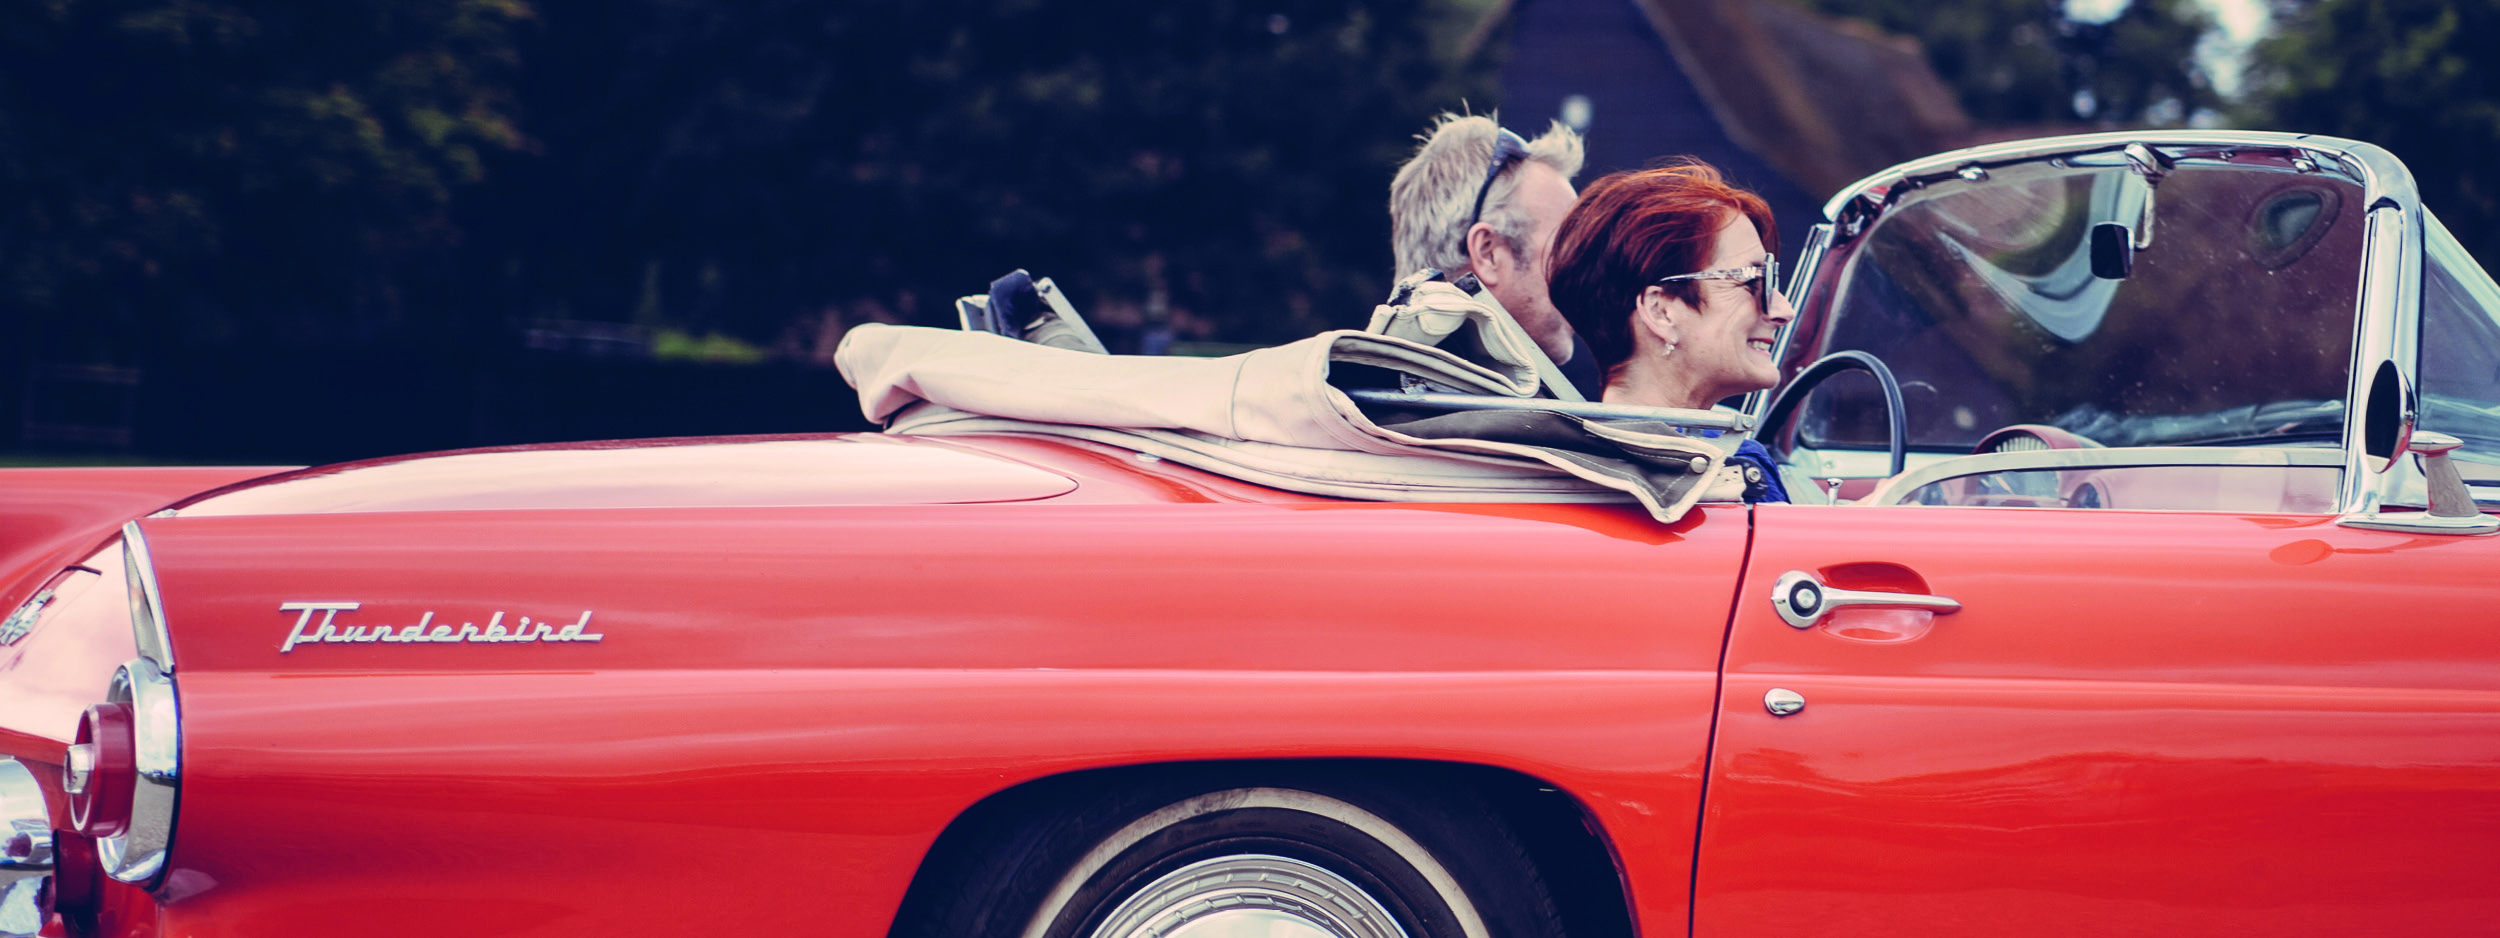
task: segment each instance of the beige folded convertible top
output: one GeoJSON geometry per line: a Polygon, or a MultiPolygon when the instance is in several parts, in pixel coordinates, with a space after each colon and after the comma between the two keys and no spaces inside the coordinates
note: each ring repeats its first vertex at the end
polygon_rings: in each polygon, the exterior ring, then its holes
{"type": "MultiPolygon", "coordinates": [[[[1536,371],[1501,359],[1524,335],[1478,340],[1494,352],[1488,367],[1437,347],[1390,335],[1347,330],[1223,358],[1121,356],[1049,347],[989,333],[870,324],[853,328],[839,346],[837,365],[859,395],[863,413],[893,433],[943,435],[1015,433],[1069,437],[1114,445],[1258,484],[1302,493],[1386,501],[1603,501],[1633,497],[1661,521],[1675,521],[1701,499],[1739,501],[1744,484],[1724,463],[1735,442],[1687,436],[1658,420],[1600,421],[1537,408],[1431,413],[1357,402],[1340,387],[1412,388],[1525,401],[1537,389],[1536,371]]],[[[1431,302],[1447,305],[1451,291],[1436,292],[1431,302]]]]}

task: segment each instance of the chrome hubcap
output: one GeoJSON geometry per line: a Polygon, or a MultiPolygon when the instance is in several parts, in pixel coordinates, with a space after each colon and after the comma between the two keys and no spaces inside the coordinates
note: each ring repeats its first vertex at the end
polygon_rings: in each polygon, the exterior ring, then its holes
{"type": "Polygon", "coordinates": [[[1112,911],[1091,938],[1407,938],[1405,933],[1382,903],[1354,883],[1324,868],[1296,859],[1264,855],[1241,855],[1202,860],[1169,873],[1128,898],[1112,911]]]}

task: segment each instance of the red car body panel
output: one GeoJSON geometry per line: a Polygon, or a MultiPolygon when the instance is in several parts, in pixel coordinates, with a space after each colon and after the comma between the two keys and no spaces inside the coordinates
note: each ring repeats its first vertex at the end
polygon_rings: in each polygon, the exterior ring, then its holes
{"type": "Polygon", "coordinates": [[[45,579],[94,548],[106,533],[130,518],[151,512],[194,493],[281,471],[285,467],[183,467],[81,468],[0,469],[0,596],[13,603],[32,590],[33,582],[45,579]]]}
{"type": "Polygon", "coordinates": [[[105,694],[114,670],[138,655],[130,627],[121,550],[116,543],[78,558],[82,568],[63,569],[39,585],[55,592],[51,622],[0,648],[0,735],[29,749],[9,748],[10,752],[30,751],[47,761],[58,762],[60,747],[72,739],[81,714],[105,694]]]}
{"type": "Polygon", "coordinates": [[[1972,509],[1763,507],[1732,634],[1701,851],[1697,936],[2070,932],[2079,921],[2107,933],[2463,934],[2491,927],[2489,871],[2500,864],[2500,624],[2488,603],[2500,541],[2347,529],[2324,517],[1972,509]],[[1781,622],[1768,599],[1773,578],[1788,569],[1820,570],[1834,585],[1948,595],[1964,604],[1955,614],[1844,609],[1804,632],[1781,622]],[[1762,703],[1773,686],[1802,693],[1805,710],[1774,718],[1762,703]]]}
{"type": "MultiPolygon", "coordinates": [[[[884,934],[925,850],[970,805],[1020,783],[1084,769],[1209,760],[1387,759],[1497,766],[1571,794],[1609,845],[1643,934],[1929,934],[1944,920],[1994,932],[2086,920],[2151,931],[2194,922],[2218,931],[2470,930],[2487,917],[2478,881],[2500,849],[2500,631],[2475,601],[2487,591],[2495,541],[2351,530],[2318,516],[1907,507],[1708,506],[1667,527],[1629,506],[1376,504],[1290,496],[1092,444],[1009,438],[927,441],[835,437],[772,441],[794,459],[961,469],[919,491],[890,475],[846,496],[838,477],[723,485],[688,440],[592,508],[514,509],[486,494],[491,458],[436,477],[423,510],[357,511],[349,503],[421,474],[395,460],[287,477],[193,499],[177,517],[144,519],[179,666],[186,770],[174,865],[156,893],[63,875],[105,934],[595,934],[642,927],[704,895],[786,898],[701,906],[714,928],[884,934]],[[1789,629],[1766,602],[1773,577],[1811,569],[1837,587],[1948,594],[1965,604],[1953,615],[1843,610],[1812,630],[1789,629]],[[597,642],[342,642],[437,625],[524,634],[522,618],[599,636],[597,642]],[[1775,685],[1808,697],[1804,713],[1772,718],[1760,700],[1775,685]],[[1052,488],[1014,504],[959,502],[1052,488]]],[[[77,698],[133,653],[125,620],[93,602],[66,608],[0,666],[1,743],[41,771],[56,769],[77,698]]]]}
{"type": "Polygon", "coordinates": [[[901,504],[952,504],[1033,500],[1068,494],[1078,483],[1062,474],[939,440],[865,435],[852,437],[788,436],[723,439],[695,438],[519,446],[370,460],[312,468],[211,493],[182,503],[182,514],[195,517],[251,514],[632,508],[777,507],[901,504]]]}
{"type": "MultiPolygon", "coordinates": [[[[974,442],[1078,480],[1067,495],[1026,504],[386,512],[172,517],[145,521],[181,678],[185,766],[179,838],[158,924],[166,934],[434,933],[484,927],[537,934],[603,934],[642,926],[690,896],[782,894],[808,901],[704,906],[710,928],[882,935],[928,844],[971,803],[1021,782],[1084,768],[1201,760],[1359,758],[1467,763],[1512,769],[1572,794],[1612,843],[1638,920],[1671,933],[1687,919],[1693,834],[1730,595],[1750,532],[1742,507],[1713,507],[1665,527],[1630,506],[1390,505],[1280,497],[1188,470],[1082,445],[1007,440],[974,442]],[[587,620],[597,643],[284,643],[308,617],[281,603],[354,601],[332,617],[333,635],[357,626],[587,620]]],[[[118,915],[147,917],[140,894],[117,885],[118,915]]]]}

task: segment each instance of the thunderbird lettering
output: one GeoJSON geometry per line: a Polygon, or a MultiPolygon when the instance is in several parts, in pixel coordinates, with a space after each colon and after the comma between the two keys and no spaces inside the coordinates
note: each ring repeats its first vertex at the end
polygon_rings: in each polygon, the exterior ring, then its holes
{"type": "Polygon", "coordinates": [[[482,630],[473,622],[463,622],[457,627],[435,623],[436,612],[426,610],[417,622],[400,628],[386,624],[352,625],[335,622],[338,613],[357,611],[362,605],[358,602],[282,602],[280,611],[298,613],[291,631],[279,649],[283,655],[299,645],[318,643],[544,643],[601,642],[603,635],[586,631],[593,612],[585,609],[575,622],[558,627],[550,620],[533,621],[529,616],[521,616],[513,627],[504,626],[505,612],[496,610],[482,630]]]}

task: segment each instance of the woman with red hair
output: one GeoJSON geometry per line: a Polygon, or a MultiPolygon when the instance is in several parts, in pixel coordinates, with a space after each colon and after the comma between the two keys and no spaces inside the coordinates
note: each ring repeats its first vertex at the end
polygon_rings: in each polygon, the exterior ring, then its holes
{"type": "MultiPolygon", "coordinates": [[[[1777,286],[1778,264],[1767,246],[1776,243],[1775,225],[1766,202],[1753,193],[1727,183],[1716,169],[1698,161],[1656,169],[1613,174],[1591,183],[1555,232],[1548,290],[1551,301],[1590,348],[1605,377],[1604,402],[1706,410],[1727,397],[1774,386],[1780,377],[1772,353],[1774,339],[1795,313],[1777,286]]],[[[1758,464],[1771,500],[1786,500],[1763,450],[1748,440],[1738,460],[1758,464]]]]}

